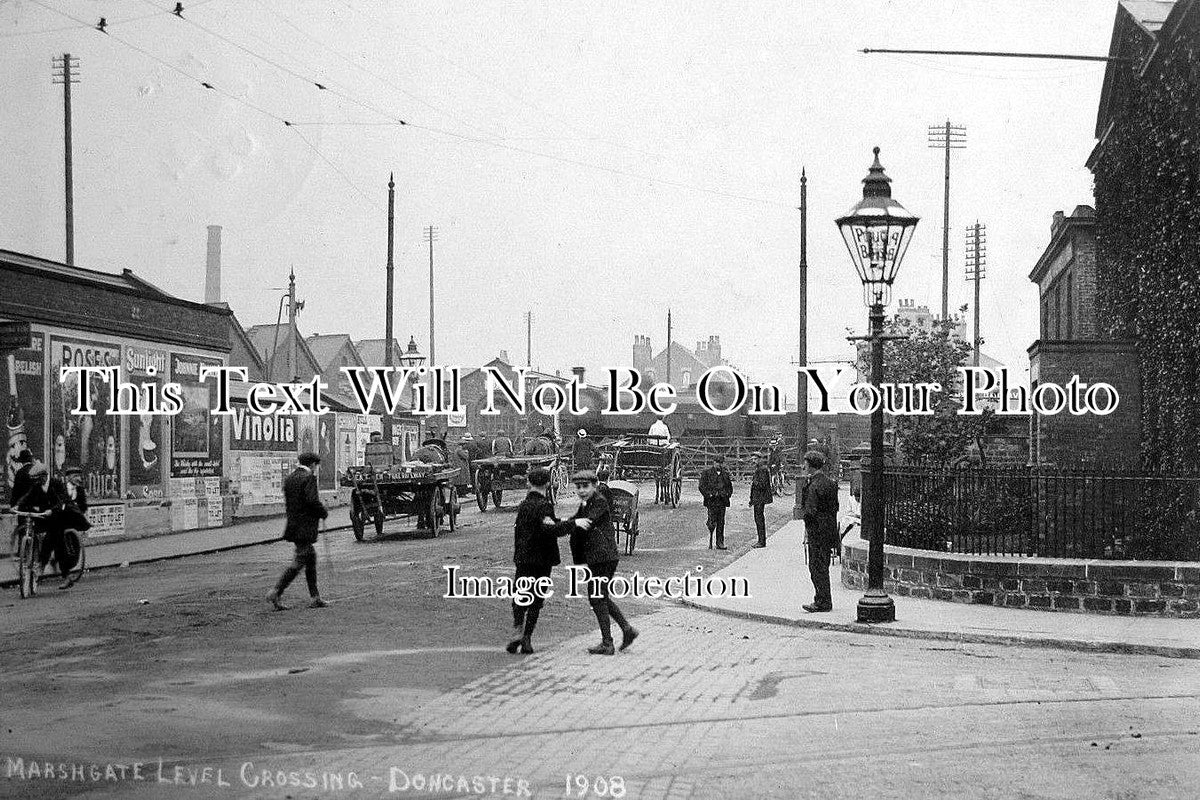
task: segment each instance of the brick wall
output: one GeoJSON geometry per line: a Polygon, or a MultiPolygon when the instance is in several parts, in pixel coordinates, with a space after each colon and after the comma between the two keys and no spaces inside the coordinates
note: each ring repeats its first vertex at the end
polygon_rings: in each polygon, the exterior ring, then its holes
{"type": "MultiPolygon", "coordinates": [[[[885,554],[885,589],[900,596],[1007,607],[1119,615],[1200,618],[1200,562],[1098,562],[1088,560],[990,557],[932,553],[928,551],[887,547],[885,554]]],[[[859,542],[843,545],[842,582],[847,587],[863,589],[866,585],[867,543],[859,542]]]]}
{"type": "Polygon", "coordinates": [[[1074,416],[1066,412],[1051,416],[1034,414],[1031,424],[1031,448],[1037,463],[1061,466],[1132,466],[1136,465],[1141,441],[1140,404],[1140,384],[1135,344],[1127,340],[1049,341],[1040,339],[1030,348],[1031,374],[1037,383],[1053,382],[1063,386],[1076,374],[1086,383],[1103,382],[1113,385],[1120,394],[1120,404],[1115,412],[1107,416],[1091,415],[1074,416]]]}

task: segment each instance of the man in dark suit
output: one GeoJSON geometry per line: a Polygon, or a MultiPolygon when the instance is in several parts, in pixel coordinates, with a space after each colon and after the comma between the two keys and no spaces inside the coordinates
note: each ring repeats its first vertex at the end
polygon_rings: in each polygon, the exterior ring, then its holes
{"type": "MultiPolygon", "coordinates": [[[[514,560],[517,580],[524,578],[534,581],[549,577],[553,567],[561,563],[556,531],[546,524],[557,524],[554,505],[549,496],[550,472],[543,467],[533,467],[527,475],[528,493],[518,508],[514,531],[514,560]]],[[[537,592],[529,606],[521,606],[514,601],[512,605],[514,629],[512,638],[506,648],[509,653],[532,654],[531,640],[544,600],[537,592]]]]}
{"type": "Polygon", "coordinates": [[[287,518],[283,539],[295,545],[295,560],[284,571],[276,586],[267,597],[277,610],[286,610],[279,600],[291,581],[303,570],[311,598],[310,608],[322,608],[328,605],[319,595],[316,569],[317,557],[314,545],[317,540],[319,522],[327,517],[327,512],[319,497],[316,474],[320,459],[314,452],[304,452],[298,458],[299,465],[285,480],[283,488],[287,518]]]}
{"type": "Polygon", "coordinates": [[[570,544],[573,561],[577,565],[586,565],[591,572],[592,580],[587,588],[590,604],[597,619],[602,638],[601,643],[588,649],[589,654],[613,655],[615,651],[611,631],[611,621],[616,621],[623,634],[620,650],[626,650],[640,633],[629,624],[611,597],[609,582],[615,574],[619,558],[609,505],[598,489],[598,479],[595,472],[587,470],[575,474],[572,479],[581,503],[577,512],[560,526],[559,535],[570,532],[570,544]]]}
{"type": "Polygon", "coordinates": [[[804,457],[806,479],[803,485],[802,504],[805,525],[810,576],[815,590],[814,603],[802,606],[807,613],[832,611],[832,602],[830,584],[830,565],[832,554],[841,546],[836,522],[839,508],[837,484],[822,471],[825,464],[824,454],[810,450],[804,457]]]}
{"type": "Polygon", "coordinates": [[[729,506],[733,490],[731,477],[725,468],[725,456],[718,454],[715,458],[715,463],[703,471],[699,479],[699,490],[702,495],[707,512],[707,527],[710,534],[709,547],[712,548],[714,532],[716,539],[716,549],[723,550],[727,549],[724,543],[725,519],[726,511],[729,506]]]}
{"type": "Polygon", "coordinates": [[[767,454],[760,452],[756,454],[756,466],[750,488],[750,505],[753,509],[758,538],[758,542],[752,546],[758,548],[766,547],[765,505],[773,502],[773,493],[771,487],[771,473],[768,465],[767,454]]]}
{"type": "Polygon", "coordinates": [[[587,430],[580,428],[577,433],[577,437],[572,449],[573,466],[577,470],[587,470],[594,469],[596,465],[597,448],[592,440],[588,438],[587,430]]]}

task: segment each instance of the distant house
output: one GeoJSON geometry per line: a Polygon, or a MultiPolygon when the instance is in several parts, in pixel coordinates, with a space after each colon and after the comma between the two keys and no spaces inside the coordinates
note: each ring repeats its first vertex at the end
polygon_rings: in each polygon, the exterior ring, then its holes
{"type": "MultiPolygon", "coordinates": [[[[632,365],[650,384],[658,382],[669,383],[680,391],[695,387],[701,378],[710,368],[729,364],[722,356],[722,348],[719,336],[710,336],[707,341],[699,341],[692,352],[676,340],[670,344],[669,351],[665,348],[656,355],[653,354],[650,337],[636,334],[633,349],[632,365]]],[[[714,376],[714,382],[729,383],[729,376],[719,373],[714,376]]]]}

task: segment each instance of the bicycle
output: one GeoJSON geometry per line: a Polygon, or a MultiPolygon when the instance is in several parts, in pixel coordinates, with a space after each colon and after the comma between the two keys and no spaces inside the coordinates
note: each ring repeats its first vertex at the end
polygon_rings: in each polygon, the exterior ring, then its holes
{"type": "Polygon", "coordinates": [[[772,493],[777,496],[790,495],[793,489],[792,480],[785,475],[781,464],[777,464],[771,467],[771,483],[772,493]]]}
{"type": "MultiPolygon", "coordinates": [[[[21,599],[27,599],[37,595],[42,572],[40,558],[45,532],[33,524],[32,520],[47,518],[52,512],[29,512],[11,511],[10,513],[28,520],[19,523],[14,533],[19,588],[21,599]]],[[[66,570],[58,569],[65,580],[59,589],[69,589],[79,580],[86,569],[86,553],[82,538],[77,530],[69,527],[63,531],[62,552],[73,558],[73,564],[66,570]]],[[[59,567],[56,552],[47,563],[59,567]]]]}

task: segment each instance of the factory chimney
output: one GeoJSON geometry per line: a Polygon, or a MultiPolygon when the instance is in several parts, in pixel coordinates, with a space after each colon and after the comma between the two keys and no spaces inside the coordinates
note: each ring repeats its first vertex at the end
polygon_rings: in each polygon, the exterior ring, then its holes
{"type": "Polygon", "coordinates": [[[206,274],[204,302],[208,304],[221,302],[221,237],[222,227],[218,225],[208,225],[206,274]]]}

